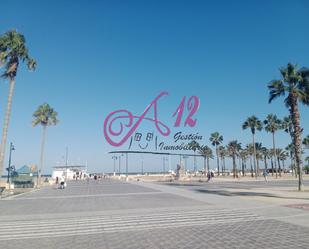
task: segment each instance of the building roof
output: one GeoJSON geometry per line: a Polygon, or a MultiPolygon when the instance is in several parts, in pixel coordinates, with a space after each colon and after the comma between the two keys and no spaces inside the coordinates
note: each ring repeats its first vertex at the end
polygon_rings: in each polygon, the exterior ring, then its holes
{"type": "Polygon", "coordinates": [[[17,170],[17,173],[20,174],[27,174],[34,173],[29,169],[31,168],[26,165],[25,165],[23,166],[17,170]]]}
{"type": "Polygon", "coordinates": [[[86,166],[79,165],[75,166],[71,165],[73,166],[68,166],[70,165],[66,166],[54,166],[53,169],[77,169],[86,168],[86,166]]]}

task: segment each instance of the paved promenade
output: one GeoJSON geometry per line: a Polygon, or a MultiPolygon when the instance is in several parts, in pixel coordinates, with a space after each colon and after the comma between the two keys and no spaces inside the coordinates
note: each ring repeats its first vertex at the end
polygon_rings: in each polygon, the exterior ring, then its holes
{"type": "Polygon", "coordinates": [[[145,248],[150,249],[193,248],[305,248],[309,248],[309,211],[305,208],[309,201],[308,191],[298,196],[291,191],[296,198],[292,198],[281,195],[280,189],[290,188],[292,183],[288,181],[279,183],[272,183],[267,186],[261,182],[249,182],[235,183],[231,182],[195,183],[166,183],[124,182],[109,179],[96,182],[69,182],[67,189],[61,190],[49,187],[29,193],[0,200],[0,248],[12,249],[59,248],[112,248],[145,248]],[[269,196],[265,195],[267,189],[273,193],[269,196]]]}

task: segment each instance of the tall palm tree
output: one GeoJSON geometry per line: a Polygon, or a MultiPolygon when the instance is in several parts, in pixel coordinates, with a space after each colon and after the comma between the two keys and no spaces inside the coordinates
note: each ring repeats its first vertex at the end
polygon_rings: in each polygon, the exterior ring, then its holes
{"type": "Polygon", "coordinates": [[[233,165],[233,177],[236,178],[237,174],[237,169],[236,158],[239,153],[239,151],[241,147],[241,143],[240,143],[236,140],[232,140],[234,141],[229,142],[227,146],[227,149],[229,153],[229,156],[232,157],[233,165]]]}
{"type": "Polygon", "coordinates": [[[274,156],[274,164],[276,172],[276,179],[277,177],[277,165],[276,161],[277,159],[276,150],[275,139],[275,135],[276,131],[282,128],[282,122],[281,120],[277,118],[277,116],[273,114],[269,114],[264,121],[265,127],[264,127],[266,132],[270,132],[272,135],[273,148],[274,156]]]}
{"type": "Polygon", "coordinates": [[[196,152],[200,147],[199,143],[194,140],[192,140],[188,145],[190,149],[194,151],[194,171],[195,173],[197,169],[196,162],[196,156],[195,154],[196,152]]]}
{"type": "Polygon", "coordinates": [[[302,152],[301,143],[301,137],[302,129],[300,126],[300,121],[299,102],[305,105],[309,106],[309,68],[304,68],[298,69],[298,66],[288,63],[287,67],[280,68],[281,80],[273,80],[268,84],[268,88],[270,92],[269,99],[269,104],[278,97],[287,95],[284,102],[286,106],[289,110],[293,125],[293,143],[295,147],[295,152],[296,166],[299,172],[298,179],[298,190],[301,191],[303,190],[302,165],[301,150],[302,152]]]}
{"type": "Polygon", "coordinates": [[[253,154],[253,158],[255,173],[255,177],[259,176],[258,175],[257,167],[256,162],[256,154],[255,141],[255,137],[256,131],[261,131],[263,127],[262,124],[262,123],[257,117],[253,115],[253,116],[247,118],[247,120],[243,123],[242,127],[244,130],[249,128],[251,130],[252,136],[253,154]]]}
{"type": "Polygon", "coordinates": [[[213,146],[215,146],[217,162],[218,175],[220,175],[219,158],[219,154],[218,147],[221,143],[222,145],[223,140],[223,136],[218,133],[220,132],[216,132],[212,133],[210,137],[210,141],[213,146]]]}
{"type": "Polygon", "coordinates": [[[213,153],[211,149],[211,147],[210,149],[207,145],[205,146],[199,147],[199,154],[201,154],[203,156],[204,160],[204,171],[206,175],[206,169],[208,173],[209,169],[210,171],[209,159],[213,159],[213,153]],[[207,165],[206,163],[207,161],[207,165]]]}
{"type": "Polygon", "coordinates": [[[1,144],[0,151],[0,176],[2,175],[3,167],[7,138],[8,129],[10,120],[12,103],[13,94],[14,92],[15,80],[20,62],[26,62],[29,70],[34,70],[36,67],[36,61],[29,56],[25,38],[23,35],[14,30],[10,30],[12,31],[8,31],[1,36],[0,37],[0,67],[5,67],[1,75],[4,78],[9,80],[9,92],[3,128],[1,144]]]}
{"type": "Polygon", "coordinates": [[[33,113],[33,120],[32,122],[33,126],[42,125],[42,131],[41,146],[40,161],[38,175],[38,180],[37,185],[41,185],[41,175],[43,167],[44,159],[44,149],[45,145],[46,129],[49,126],[55,125],[59,122],[57,118],[57,112],[46,103],[41,105],[40,105],[37,110],[33,113]]]}

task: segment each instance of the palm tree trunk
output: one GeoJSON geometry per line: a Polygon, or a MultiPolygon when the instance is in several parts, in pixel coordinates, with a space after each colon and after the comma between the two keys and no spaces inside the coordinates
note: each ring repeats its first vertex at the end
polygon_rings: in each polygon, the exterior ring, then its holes
{"type": "Polygon", "coordinates": [[[223,165],[224,169],[223,173],[225,176],[225,173],[224,173],[226,169],[225,162],[225,157],[223,157],[222,161],[223,159],[223,165]]]}
{"type": "Polygon", "coordinates": [[[6,146],[8,129],[9,125],[10,117],[11,113],[12,101],[14,90],[15,83],[15,79],[14,78],[10,78],[9,94],[8,99],[7,106],[4,123],[3,128],[1,145],[0,152],[0,176],[2,176],[2,174],[4,163],[4,159],[6,146]]]}
{"type": "Polygon", "coordinates": [[[281,169],[280,160],[278,156],[277,161],[278,159],[278,165],[279,177],[281,177],[281,169]]]}
{"type": "Polygon", "coordinates": [[[295,153],[296,165],[298,172],[298,190],[301,191],[303,190],[302,168],[301,148],[301,131],[302,133],[300,126],[300,114],[298,109],[297,96],[291,95],[291,109],[290,109],[294,131],[294,137],[293,141],[295,148],[295,153]]]}
{"type": "Polygon", "coordinates": [[[210,167],[209,162],[209,157],[207,157],[207,170],[209,173],[210,168],[209,170],[210,167]]]}
{"type": "Polygon", "coordinates": [[[290,165],[292,173],[292,176],[294,176],[294,172],[293,159],[291,153],[290,155],[290,164],[292,165],[290,165]]]}
{"type": "Polygon", "coordinates": [[[276,153],[275,138],[275,134],[273,131],[272,136],[273,143],[274,157],[274,162],[276,174],[276,179],[278,177],[277,170],[277,162],[276,164],[277,157],[276,153]]]}
{"type": "Polygon", "coordinates": [[[271,156],[271,163],[272,173],[272,177],[274,174],[274,167],[273,160],[273,156],[271,156]]]}
{"type": "Polygon", "coordinates": [[[232,156],[233,164],[233,177],[236,178],[236,166],[237,168],[236,164],[236,160],[235,155],[232,156]]]}
{"type": "Polygon", "coordinates": [[[267,158],[268,157],[264,156],[264,160],[265,170],[267,170],[267,158]]]}
{"type": "Polygon", "coordinates": [[[218,173],[218,177],[220,175],[220,171],[219,160],[219,156],[218,147],[216,144],[216,151],[217,163],[218,173]]]}
{"type": "Polygon", "coordinates": [[[194,149],[194,174],[196,174],[197,167],[196,166],[196,152],[194,149]]]}
{"type": "Polygon", "coordinates": [[[206,157],[204,157],[204,173],[206,176],[206,157]]]}
{"type": "Polygon", "coordinates": [[[250,167],[251,173],[251,177],[254,177],[253,173],[252,160],[252,154],[250,157],[250,167]]]}
{"type": "Polygon", "coordinates": [[[257,179],[257,172],[256,157],[256,153],[255,140],[255,136],[253,132],[252,136],[253,134],[253,158],[254,164],[255,176],[257,179]]]}
{"type": "Polygon", "coordinates": [[[41,176],[43,168],[44,162],[44,154],[45,144],[46,130],[46,126],[44,125],[43,124],[42,131],[41,145],[40,162],[38,176],[38,186],[41,185],[41,176]]]}

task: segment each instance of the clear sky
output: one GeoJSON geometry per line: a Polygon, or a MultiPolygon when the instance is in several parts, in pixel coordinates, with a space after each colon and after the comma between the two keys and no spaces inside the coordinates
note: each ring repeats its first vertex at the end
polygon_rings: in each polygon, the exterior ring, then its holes
{"type": "MultiPolygon", "coordinates": [[[[59,113],[60,125],[48,128],[46,150],[46,172],[50,172],[51,167],[64,161],[65,149],[68,145],[70,163],[87,163],[91,171],[112,171],[112,158],[107,152],[114,149],[105,140],[103,134],[103,122],[108,113],[117,109],[128,109],[138,116],[161,90],[170,94],[161,101],[159,111],[161,119],[172,124],[172,115],[183,96],[197,95],[200,99],[200,108],[196,115],[197,125],[190,132],[198,132],[204,136],[204,143],[208,143],[209,134],[217,130],[223,135],[225,143],[236,138],[245,145],[251,141],[250,131],[242,131],[241,125],[248,116],[255,114],[262,120],[270,113],[276,113],[280,118],[288,114],[281,98],[268,105],[267,82],[279,77],[278,68],[290,62],[309,67],[308,1],[135,1],[100,1],[72,0],[34,1],[2,0],[1,4],[0,33],[14,28],[25,35],[30,53],[38,62],[37,72],[29,72],[22,66],[18,72],[8,139],[14,143],[16,148],[13,155],[13,164],[19,167],[25,164],[39,163],[41,127],[31,127],[32,113],[40,104],[47,102],[59,113]]],[[[3,121],[8,92],[8,83],[0,79],[0,117],[3,121]]],[[[303,134],[309,134],[309,107],[301,107],[303,134]]],[[[161,160],[144,157],[146,170],[160,170],[162,166],[161,160]]],[[[280,131],[277,136],[278,147],[285,147],[289,141],[288,135],[280,131]]],[[[270,134],[262,132],[256,136],[268,148],[271,144],[270,134]]],[[[131,160],[130,170],[138,170],[140,166],[140,157],[131,160]]],[[[176,158],[171,165],[176,166],[176,158]]],[[[148,129],[155,129],[149,124],[148,129]]]]}

